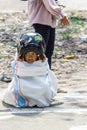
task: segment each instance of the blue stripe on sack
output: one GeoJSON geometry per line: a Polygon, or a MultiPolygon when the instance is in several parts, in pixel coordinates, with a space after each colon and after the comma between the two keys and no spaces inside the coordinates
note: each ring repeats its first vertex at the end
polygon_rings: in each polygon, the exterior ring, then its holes
{"type": "Polygon", "coordinates": [[[16,74],[16,66],[17,68],[16,64],[18,63],[14,62],[13,62],[12,66],[14,77],[14,85],[13,83],[14,87],[14,93],[18,94],[18,78],[16,74]]]}
{"type": "Polygon", "coordinates": [[[16,74],[16,67],[17,67],[15,63],[13,66],[13,71],[15,80],[14,85],[14,93],[17,94],[17,100],[16,98],[17,102],[16,100],[17,104],[17,107],[25,107],[26,105],[26,101],[20,94],[19,96],[18,85],[18,76],[16,74]]]}
{"type": "Polygon", "coordinates": [[[18,94],[17,102],[18,104],[17,103],[18,107],[26,107],[26,101],[22,96],[18,94]]]}

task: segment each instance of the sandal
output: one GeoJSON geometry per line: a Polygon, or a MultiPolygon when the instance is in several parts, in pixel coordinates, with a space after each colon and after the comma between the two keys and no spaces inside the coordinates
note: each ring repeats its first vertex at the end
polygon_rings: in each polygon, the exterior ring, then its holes
{"type": "Polygon", "coordinates": [[[0,79],[0,81],[6,82],[8,82],[6,83],[11,82],[11,78],[7,76],[2,76],[0,79]]]}

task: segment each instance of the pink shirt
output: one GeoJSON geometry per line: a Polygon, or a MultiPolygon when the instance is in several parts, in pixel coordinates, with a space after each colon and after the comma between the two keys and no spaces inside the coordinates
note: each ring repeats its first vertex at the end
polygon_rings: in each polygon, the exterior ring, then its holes
{"type": "Polygon", "coordinates": [[[50,26],[53,28],[57,27],[56,26],[56,20],[59,19],[63,18],[65,16],[63,12],[62,12],[60,7],[56,4],[55,0],[29,0],[28,3],[29,18],[29,23],[31,26],[35,23],[37,23],[50,26]]]}

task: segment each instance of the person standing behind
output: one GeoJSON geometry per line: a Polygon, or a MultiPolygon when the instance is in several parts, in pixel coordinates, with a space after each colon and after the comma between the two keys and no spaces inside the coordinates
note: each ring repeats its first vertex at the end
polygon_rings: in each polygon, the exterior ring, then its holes
{"type": "Polygon", "coordinates": [[[28,6],[29,22],[30,26],[33,26],[35,30],[35,32],[40,33],[43,37],[46,43],[46,53],[45,51],[46,57],[48,58],[48,62],[51,70],[51,64],[52,56],[54,49],[55,35],[56,21],[59,20],[60,20],[60,21],[62,25],[67,25],[65,26],[69,25],[69,21],[66,16],[61,9],[57,4],[55,0],[29,0],[28,2],[28,6]]]}

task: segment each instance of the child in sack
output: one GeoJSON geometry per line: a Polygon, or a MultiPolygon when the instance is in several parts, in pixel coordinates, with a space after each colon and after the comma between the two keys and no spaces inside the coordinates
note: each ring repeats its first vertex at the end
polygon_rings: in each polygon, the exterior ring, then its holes
{"type": "Polygon", "coordinates": [[[27,33],[23,35],[22,34],[20,41],[20,42],[18,45],[17,55],[15,59],[12,63],[12,67],[14,76],[12,81],[9,85],[7,89],[4,94],[3,98],[3,102],[4,102],[10,105],[21,108],[22,107],[34,107],[32,106],[43,107],[50,106],[50,105],[57,93],[57,80],[55,74],[50,70],[49,66],[48,61],[45,55],[45,50],[46,46],[43,37],[38,33],[27,33]]]}

